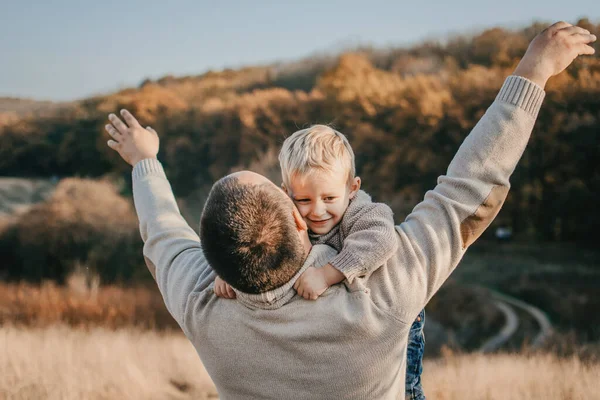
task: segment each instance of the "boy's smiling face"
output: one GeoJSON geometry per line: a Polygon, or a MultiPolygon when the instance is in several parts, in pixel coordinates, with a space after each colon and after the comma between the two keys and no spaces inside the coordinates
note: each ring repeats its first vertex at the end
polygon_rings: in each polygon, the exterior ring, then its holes
{"type": "Polygon", "coordinates": [[[348,180],[348,171],[344,171],[343,168],[336,168],[330,171],[317,171],[304,175],[295,174],[290,181],[289,187],[284,188],[295,204],[311,232],[321,235],[327,233],[340,222],[349,203],[350,199],[354,197],[360,188],[360,178],[355,177],[349,185],[348,180]]]}

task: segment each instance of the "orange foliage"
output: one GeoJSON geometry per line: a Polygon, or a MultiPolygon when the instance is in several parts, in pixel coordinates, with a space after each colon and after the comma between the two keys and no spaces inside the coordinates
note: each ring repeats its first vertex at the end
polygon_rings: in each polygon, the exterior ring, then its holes
{"type": "Polygon", "coordinates": [[[110,328],[136,327],[152,329],[177,329],[177,325],[168,312],[157,288],[138,287],[126,288],[116,286],[88,287],[80,282],[76,282],[64,287],[48,281],[38,286],[24,283],[14,284],[0,283],[0,325],[11,323],[18,326],[44,327],[59,323],[77,327],[91,327],[100,326],[110,328]]]}

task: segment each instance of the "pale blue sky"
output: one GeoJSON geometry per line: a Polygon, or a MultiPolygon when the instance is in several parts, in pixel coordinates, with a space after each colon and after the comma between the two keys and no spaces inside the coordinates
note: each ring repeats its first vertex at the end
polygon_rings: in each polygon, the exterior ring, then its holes
{"type": "Polygon", "coordinates": [[[429,37],[444,38],[450,32],[463,33],[494,26],[521,27],[535,20],[553,22],[561,19],[572,22],[585,15],[595,22],[600,21],[600,3],[596,0],[584,0],[573,2],[553,0],[508,0],[491,2],[468,0],[443,1],[433,0],[411,2],[373,0],[367,1],[232,1],[156,1],[152,0],[120,1],[60,0],[56,1],[0,0],[0,96],[28,97],[43,100],[71,100],[139,84],[145,78],[158,78],[168,74],[177,76],[203,73],[208,70],[297,59],[315,52],[334,52],[349,45],[368,44],[380,47],[410,44],[429,37]]]}

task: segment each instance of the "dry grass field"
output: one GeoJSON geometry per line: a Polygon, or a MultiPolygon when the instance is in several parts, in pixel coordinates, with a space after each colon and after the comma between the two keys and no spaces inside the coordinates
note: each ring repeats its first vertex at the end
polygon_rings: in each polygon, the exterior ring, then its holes
{"type": "MultiPolygon", "coordinates": [[[[0,328],[0,399],[209,399],[218,397],[217,393],[192,346],[180,333],[160,333],[132,328],[113,330],[102,328],[78,329],[61,325],[50,326],[45,328],[21,328],[7,325],[0,328]]],[[[442,358],[426,361],[423,379],[428,398],[438,400],[497,400],[516,399],[545,400],[558,399],[567,400],[600,399],[600,364],[584,363],[576,358],[559,358],[554,355],[541,353],[532,355],[502,354],[491,355],[475,354],[466,355],[447,354],[442,358]]]]}
{"type": "Polygon", "coordinates": [[[112,329],[131,327],[158,330],[180,329],[168,312],[156,286],[148,287],[140,286],[127,288],[113,285],[99,286],[97,279],[87,283],[84,274],[72,274],[67,280],[67,284],[63,287],[48,280],[40,285],[22,283],[13,284],[0,282],[0,325],[8,324],[25,327],[45,327],[57,324],[64,324],[74,327],[101,327],[112,329]]]}
{"type": "Polygon", "coordinates": [[[7,326],[0,328],[0,350],[3,354],[0,358],[0,398],[5,399],[202,399],[216,397],[216,392],[194,349],[183,335],[131,329],[111,330],[102,328],[80,329],[57,325],[45,328],[19,328],[7,326]]]}

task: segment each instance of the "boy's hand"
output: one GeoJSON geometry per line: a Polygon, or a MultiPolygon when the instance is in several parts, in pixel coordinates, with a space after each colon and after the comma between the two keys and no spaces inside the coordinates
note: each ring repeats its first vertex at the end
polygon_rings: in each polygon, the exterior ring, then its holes
{"type": "Polygon", "coordinates": [[[150,158],[156,158],[159,148],[159,139],[156,131],[149,127],[145,129],[141,126],[134,116],[126,110],[122,109],[121,114],[126,123],[124,123],[114,114],[110,114],[108,118],[112,122],[104,127],[113,139],[108,141],[108,146],[119,153],[120,156],[129,164],[133,166],[143,159],[150,158]]]}
{"type": "Polygon", "coordinates": [[[321,270],[322,268],[318,269],[314,267],[310,267],[304,272],[303,272],[294,285],[294,288],[298,294],[308,300],[316,300],[329,286],[326,281],[325,277],[321,270]]]}
{"type": "Polygon", "coordinates": [[[214,291],[217,297],[220,297],[230,299],[235,299],[236,297],[235,291],[232,288],[232,287],[219,277],[216,277],[214,285],[214,291]]]}
{"type": "Polygon", "coordinates": [[[330,264],[328,264],[321,268],[309,267],[298,279],[294,284],[294,288],[298,294],[308,300],[315,300],[332,285],[340,282],[345,279],[344,275],[330,264]]]}
{"type": "Polygon", "coordinates": [[[587,54],[589,55],[594,54],[594,48],[588,45],[596,40],[596,36],[585,29],[561,21],[550,26],[535,37],[530,44],[525,54],[518,65],[513,74],[524,77],[534,82],[543,88],[549,78],[560,73],[570,65],[574,59],[581,55],[587,54]]]}

